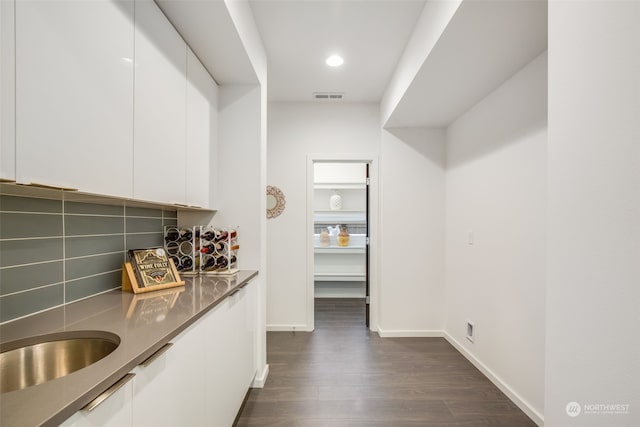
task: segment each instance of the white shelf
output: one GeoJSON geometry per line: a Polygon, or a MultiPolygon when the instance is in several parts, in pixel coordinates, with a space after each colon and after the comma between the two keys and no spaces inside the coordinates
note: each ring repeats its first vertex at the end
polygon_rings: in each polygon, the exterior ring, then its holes
{"type": "Polygon", "coordinates": [[[357,246],[341,247],[335,246],[323,247],[319,247],[315,246],[314,249],[315,253],[320,254],[365,254],[365,246],[357,246]]]}
{"type": "Polygon", "coordinates": [[[317,209],[313,211],[315,212],[313,213],[323,214],[363,214],[367,213],[363,210],[352,210],[342,209],[338,210],[324,209],[317,209]]]}
{"type": "Polygon", "coordinates": [[[358,224],[366,224],[366,211],[351,211],[341,210],[337,211],[325,210],[315,210],[313,219],[315,223],[335,223],[358,224]]]}
{"type": "Polygon", "coordinates": [[[349,189],[362,190],[366,187],[366,183],[314,183],[314,189],[323,190],[321,189],[334,190],[347,190],[349,189]]]}
{"type": "Polygon", "coordinates": [[[329,281],[352,282],[360,282],[365,281],[366,277],[364,274],[356,273],[314,273],[314,281],[329,281]]]}

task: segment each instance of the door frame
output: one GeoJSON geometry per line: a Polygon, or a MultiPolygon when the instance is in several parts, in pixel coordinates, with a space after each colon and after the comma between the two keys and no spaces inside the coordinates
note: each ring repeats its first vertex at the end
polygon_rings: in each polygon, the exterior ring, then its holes
{"type": "Polygon", "coordinates": [[[306,199],[307,225],[306,301],[306,317],[307,331],[313,331],[315,327],[315,319],[314,300],[315,296],[314,275],[314,243],[313,239],[314,227],[313,215],[314,193],[314,163],[369,163],[370,167],[369,203],[370,251],[369,255],[370,269],[370,322],[369,329],[377,332],[379,311],[378,300],[378,280],[379,276],[378,265],[378,257],[379,249],[378,245],[379,235],[379,168],[378,155],[333,155],[309,154],[307,158],[307,195],[306,199]]]}

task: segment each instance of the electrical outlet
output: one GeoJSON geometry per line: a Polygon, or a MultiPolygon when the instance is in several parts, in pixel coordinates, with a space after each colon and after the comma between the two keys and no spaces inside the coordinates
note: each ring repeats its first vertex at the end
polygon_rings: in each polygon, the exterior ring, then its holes
{"type": "Polygon", "coordinates": [[[467,328],[466,337],[469,341],[473,343],[474,341],[474,325],[471,321],[467,321],[467,328]]]}

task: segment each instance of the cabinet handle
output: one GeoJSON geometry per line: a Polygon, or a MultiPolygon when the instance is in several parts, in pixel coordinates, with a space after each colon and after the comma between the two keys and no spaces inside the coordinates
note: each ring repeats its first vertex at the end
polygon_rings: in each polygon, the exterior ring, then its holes
{"type": "Polygon", "coordinates": [[[136,375],[132,373],[128,373],[123,377],[98,396],[81,409],[84,411],[91,412],[102,403],[127,383],[136,375]]]}
{"type": "Polygon", "coordinates": [[[247,281],[238,286],[238,288],[241,288],[239,289],[243,288],[249,284],[249,281],[247,281]]]}
{"type": "Polygon", "coordinates": [[[141,363],[140,362],[140,366],[147,367],[150,365],[163,354],[171,347],[174,346],[172,345],[174,344],[169,342],[162,347],[148,358],[141,363]]]}
{"type": "Polygon", "coordinates": [[[237,288],[235,289],[227,295],[229,296],[227,297],[230,297],[234,295],[241,290],[239,289],[241,288],[237,288]]]}

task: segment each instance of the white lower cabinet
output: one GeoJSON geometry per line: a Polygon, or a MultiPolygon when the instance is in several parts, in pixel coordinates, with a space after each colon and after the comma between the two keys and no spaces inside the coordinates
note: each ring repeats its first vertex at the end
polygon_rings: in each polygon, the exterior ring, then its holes
{"type": "Polygon", "coordinates": [[[133,425],[137,427],[155,427],[194,426],[205,425],[204,416],[204,380],[203,371],[205,367],[205,362],[203,352],[206,339],[205,332],[206,317],[195,323],[173,340],[171,346],[155,360],[150,360],[148,366],[141,365],[134,369],[136,376],[133,381],[133,425]]]}
{"type": "Polygon", "coordinates": [[[255,293],[255,286],[249,286],[242,289],[219,305],[212,314],[212,321],[207,322],[207,336],[216,338],[206,341],[205,353],[207,361],[205,392],[207,400],[205,417],[209,426],[231,426],[239,410],[245,395],[255,375],[255,365],[254,346],[256,334],[255,293]]]}
{"type": "Polygon", "coordinates": [[[77,412],[71,417],[61,424],[61,427],[127,427],[132,426],[132,405],[133,383],[131,380],[90,412],[83,410],[77,412]]]}
{"type": "Polygon", "coordinates": [[[195,427],[231,427],[256,373],[256,310],[257,296],[255,286],[248,285],[231,295],[148,359],[131,372],[136,376],[98,406],[91,412],[80,410],[61,425],[67,427],[101,426],[168,427],[184,426],[195,427]]]}

